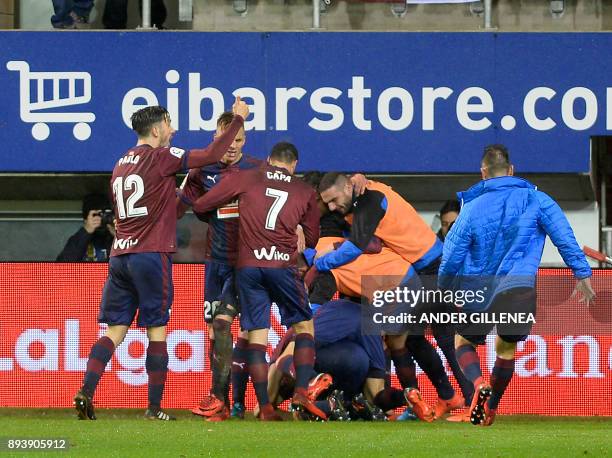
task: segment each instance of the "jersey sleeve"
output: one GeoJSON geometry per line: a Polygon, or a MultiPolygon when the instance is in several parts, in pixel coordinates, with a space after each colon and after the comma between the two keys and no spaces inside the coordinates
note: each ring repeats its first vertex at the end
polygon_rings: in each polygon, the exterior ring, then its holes
{"type": "Polygon", "coordinates": [[[306,212],[303,218],[300,222],[304,232],[306,247],[311,248],[315,247],[319,238],[319,230],[320,213],[317,202],[316,193],[312,191],[308,204],[306,212]]]}
{"type": "Polygon", "coordinates": [[[209,145],[203,149],[195,149],[188,151],[175,147],[169,147],[159,148],[158,167],[162,176],[171,176],[183,170],[203,167],[218,162],[223,156],[233,141],[239,130],[243,127],[244,121],[241,116],[236,115],[223,134],[218,137],[209,145]]]}
{"type": "Polygon", "coordinates": [[[188,206],[191,206],[200,197],[205,194],[205,189],[202,183],[200,169],[191,169],[188,174],[184,182],[178,192],[178,196],[182,202],[188,206]]]}
{"type": "Polygon", "coordinates": [[[156,162],[161,176],[165,177],[175,175],[181,170],[185,169],[184,163],[187,152],[181,148],[173,147],[163,147],[156,150],[157,156],[157,160],[156,162]]]}
{"type": "Polygon", "coordinates": [[[192,206],[194,212],[198,214],[206,213],[219,207],[233,200],[242,193],[244,189],[248,189],[249,184],[252,180],[252,173],[249,171],[239,171],[226,178],[201,197],[196,200],[192,206]]]}

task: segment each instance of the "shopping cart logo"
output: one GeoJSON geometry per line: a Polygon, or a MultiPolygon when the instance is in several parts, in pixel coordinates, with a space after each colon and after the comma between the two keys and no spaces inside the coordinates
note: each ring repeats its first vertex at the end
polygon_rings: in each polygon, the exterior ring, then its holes
{"type": "Polygon", "coordinates": [[[53,112],[52,110],[57,108],[85,104],[91,101],[91,75],[87,72],[31,72],[27,61],[10,61],[5,65],[9,71],[18,71],[20,79],[20,116],[22,121],[28,123],[34,123],[31,131],[33,138],[39,141],[45,140],[49,137],[50,131],[48,124],[55,123],[74,123],[73,134],[76,139],[83,141],[88,139],[91,135],[91,127],[87,124],[95,121],[95,113],[87,112],[53,112]],[[77,96],[77,85],[82,89],[77,96]],[[65,94],[60,95],[60,88],[64,89],[65,94]]]}

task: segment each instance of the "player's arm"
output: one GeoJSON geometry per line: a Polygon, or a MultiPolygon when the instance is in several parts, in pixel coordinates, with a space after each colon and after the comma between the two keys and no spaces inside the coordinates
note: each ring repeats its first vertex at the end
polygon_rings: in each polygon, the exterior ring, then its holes
{"type": "Polygon", "coordinates": [[[243,192],[243,189],[247,188],[251,171],[240,171],[225,178],[210,190],[194,202],[192,206],[194,213],[199,214],[206,213],[232,201],[243,192]]]}
{"type": "Polygon", "coordinates": [[[238,132],[244,126],[244,117],[235,114],[234,118],[222,135],[218,136],[209,146],[203,149],[195,149],[191,150],[185,154],[184,164],[184,168],[198,168],[218,162],[223,156],[232,143],[238,132]]]}
{"type": "Polygon", "coordinates": [[[339,248],[330,252],[319,258],[314,262],[319,271],[327,271],[348,263],[354,260],[366,250],[380,222],[386,213],[387,205],[387,200],[383,193],[376,191],[369,190],[358,199],[353,214],[353,222],[348,240],[343,243],[339,248]]]}
{"type": "Polygon", "coordinates": [[[455,277],[460,271],[464,263],[464,260],[468,253],[472,242],[472,233],[470,223],[470,209],[467,207],[463,207],[459,216],[452,226],[445,239],[441,264],[438,273],[438,286],[442,289],[448,289],[451,287],[455,277]]]}
{"type": "Polygon", "coordinates": [[[314,248],[318,242],[320,230],[320,213],[317,202],[316,193],[312,191],[305,214],[300,222],[300,225],[304,234],[305,246],[308,248],[314,248]]]}
{"type": "Polygon", "coordinates": [[[205,190],[201,181],[201,174],[199,169],[191,169],[183,181],[180,187],[177,191],[177,198],[176,202],[177,208],[177,218],[181,218],[183,216],[187,209],[191,207],[195,201],[205,193],[205,190]]]}
{"type": "Polygon", "coordinates": [[[592,273],[591,269],[582,250],[580,248],[575,238],[574,233],[566,217],[562,210],[556,202],[546,194],[542,192],[536,192],[540,203],[540,212],[538,222],[550,238],[553,243],[557,248],[566,265],[571,268],[576,278],[580,280],[591,277],[592,273]]]}

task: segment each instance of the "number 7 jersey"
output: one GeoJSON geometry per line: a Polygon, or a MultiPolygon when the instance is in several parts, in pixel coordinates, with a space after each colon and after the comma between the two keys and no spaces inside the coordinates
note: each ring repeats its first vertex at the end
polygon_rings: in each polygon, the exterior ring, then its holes
{"type": "Polygon", "coordinates": [[[180,148],[172,147],[154,148],[148,145],[140,145],[130,149],[123,157],[119,159],[113,170],[111,181],[116,222],[116,235],[110,255],[115,256],[130,253],[153,252],[171,253],[176,251],[176,173],[184,169],[186,152],[180,148]]]}
{"type": "Polygon", "coordinates": [[[298,224],[302,225],[307,247],[315,247],[319,234],[319,214],[315,191],[300,179],[292,175],[285,169],[264,164],[261,168],[240,171],[225,179],[194,203],[192,210],[203,213],[214,209],[238,196],[240,213],[239,244],[239,254],[237,267],[264,267],[275,268],[295,266],[297,254],[297,238],[296,231],[298,224]]]}

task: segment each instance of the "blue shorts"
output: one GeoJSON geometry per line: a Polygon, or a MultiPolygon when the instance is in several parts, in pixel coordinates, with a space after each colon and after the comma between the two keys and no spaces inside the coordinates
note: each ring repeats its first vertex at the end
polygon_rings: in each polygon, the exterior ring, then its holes
{"type": "Polygon", "coordinates": [[[242,305],[240,322],[242,330],[269,329],[270,325],[271,302],[276,302],[281,316],[281,323],[287,327],[300,322],[310,320],[312,315],[308,298],[303,281],[295,267],[285,268],[270,268],[245,267],[237,269],[237,279],[240,301],[242,305]]]}
{"type": "Polygon", "coordinates": [[[152,327],[163,326],[168,323],[173,299],[172,265],[171,255],[164,253],[132,253],[111,257],[109,261],[109,273],[103,289],[98,321],[110,325],[131,325],[138,310],[137,325],[141,327],[152,327]]]}
{"type": "Polygon", "coordinates": [[[386,366],[386,360],[381,336],[364,334],[362,330],[362,324],[361,305],[347,300],[338,300],[328,302],[320,306],[314,317],[315,343],[318,352],[320,348],[332,346],[341,341],[347,341],[355,343],[367,357],[368,376],[375,378],[384,378],[386,366]]]}
{"type": "Polygon", "coordinates": [[[235,269],[233,266],[213,261],[205,261],[204,310],[204,321],[211,324],[218,308],[223,304],[225,305],[230,304],[234,309],[236,315],[239,311],[239,305],[235,279],[235,269]]]}
{"type": "MultiPolygon", "coordinates": [[[[526,340],[532,328],[532,323],[501,323],[496,325],[491,323],[476,324],[471,323],[469,319],[467,324],[461,324],[457,326],[457,333],[473,344],[478,345],[482,345],[486,343],[486,336],[496,327],[497,335],[506,342],[515,343],[526,340]]],[[[521,313],[525,314],[532,313],[535,315],[537,306],[536,288],[519,287],[510,289],[498,294],[489,308],[485,312],[490,314],[499,313],[521,313]]],[[[481,312],[471,312],[477,314],[481,312]]]]}
{"type": "Polygon", "coordinates": [[[364,383],[368,377],[369,367],[369,360],[368,356],[362,347],[354,341],[342,340],[331,344],[316,348],[315,371],[321,373],[329,373],[333,379],[333,388],[343,390],[346,398],[350,399],[362,391],[364,383]]]}

